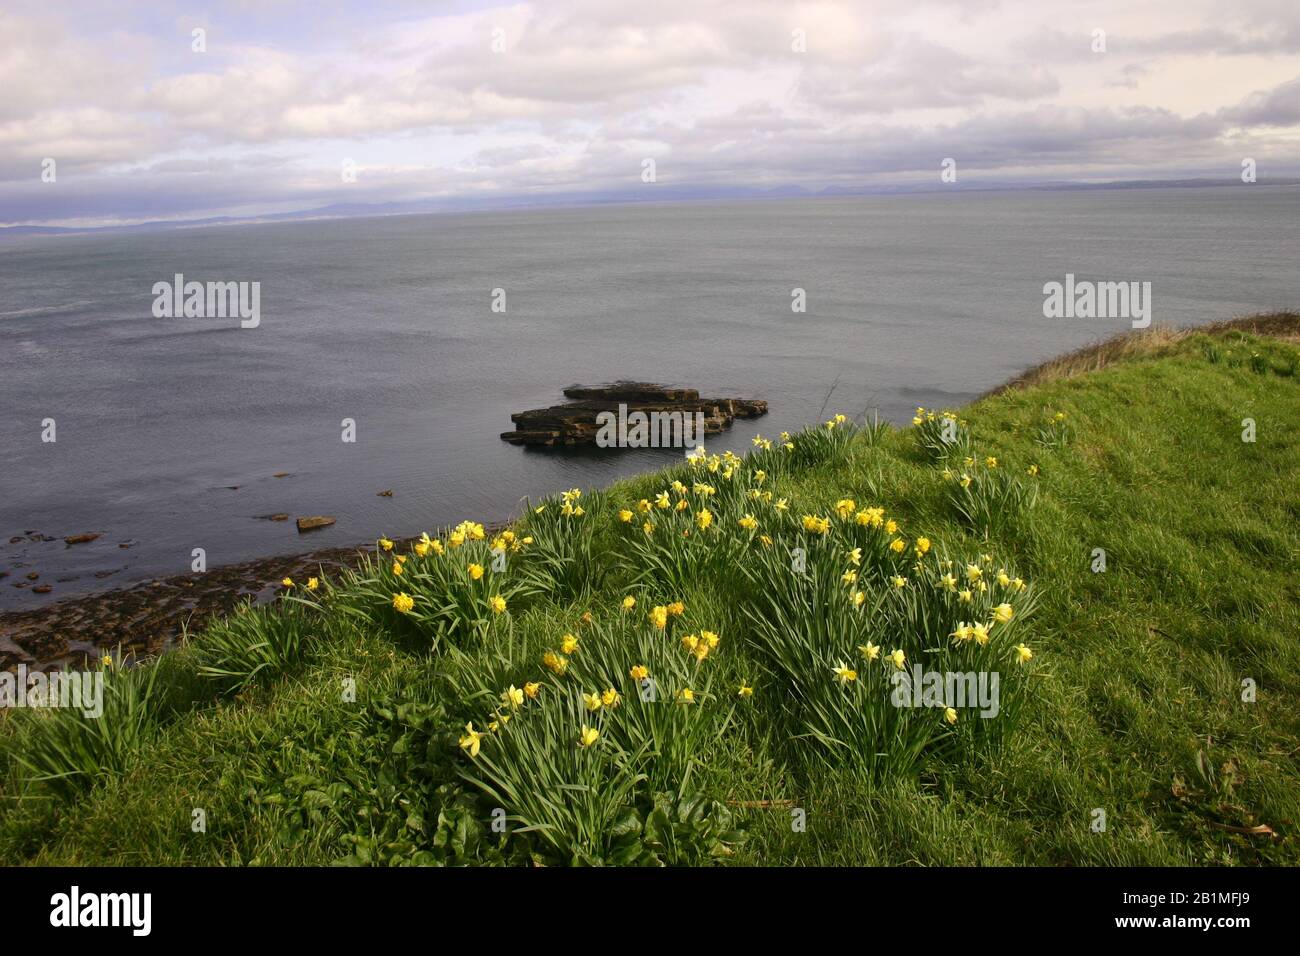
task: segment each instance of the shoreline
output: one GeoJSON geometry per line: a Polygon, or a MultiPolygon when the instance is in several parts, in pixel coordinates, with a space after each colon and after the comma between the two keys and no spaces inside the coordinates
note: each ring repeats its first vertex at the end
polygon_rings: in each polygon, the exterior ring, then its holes
{"type": "MultiPolygon", "coordinates": [[[[258,604],[267,602],[277,593],[282,577],[303,578],[320,569],[352,567],[371,545],[366,543],[270,557],[214,568],[201,575],[184,574],[144,580],[124,587],[70,597],[38,608],[0,612],[0,669],[10,669],[21,663],[33,669],[69,666],[104,649],[121,647],[139,654],[158,654],[173,646],[185,627],[196,628],[214,614],[226,613],[245,600],[258,604]]],[[[1236,330],[1293,341],[1300,340],[1300,313],[1283,311],[1239,316],[1207,326],[1176,328],[1156,326],[1140,332],[1126,332],[1029,368],[973,401],[1032,384],[1044,377],[1064,377],[1098,368],[1138,352],[1156,352],[1190,334],[1236,330]]],[[[394,540],[405,546],[419,538],[413,536],[394,540]]]]}
{"type": "MultiPolygon", "coordinates": [[[[297,554],[273,556],[215,568],[201,574],[183,574],[145,580],[123,587],[66,598],[36,609],[0,612],[0,670],[26,664],[31,670],[78,666],[84,657],[96,656],[104,650],[121,648],[139,654],[156,655],[174,646],[184,628],[195,629],[213,615],[227,613],[243,602],[264,603],[275,597],[282,577],[305,578],[320,571],[354,566],[370,544],[325,548],[297,554]]],[[[403,546],[419,539],[415,536],[397,540],[403,546]]]]}

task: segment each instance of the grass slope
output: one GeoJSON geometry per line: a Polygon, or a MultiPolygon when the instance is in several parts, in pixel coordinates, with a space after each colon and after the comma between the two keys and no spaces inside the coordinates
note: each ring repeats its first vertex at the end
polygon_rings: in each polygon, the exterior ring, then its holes
{"type": "MultiPolygon", "coordinates": [[[[328,583],[306,603],[288,600],[217,623],[153,666],[110,670],[104,727],[32,710],[0,717],[0,851],[7,861],[40,864],[232,864],[630,862],[855,865],[1300,864],[1294,824],[1300,816],[1300,617],[1296,574],[1300,521],[1296,315],[1202,332],[1139,334],[1047,366],[963,410],[977,463],[996,455],[999,475],[1030,490],[1034,502],[996,495],[992,532],[955,510],[957,460],[937,461],[917,443],[917,429],[858,429],[824,454],[801,435],[787,465],[776,459],[768,488],[791,502],[787,520],[762,501],[716,504],[719,545],[735,537],[737,562],[763,568],[762,547],[734,529],[736,514],[753,511],[777,539],[774,551],[817,538],[801,533],[797,515],[827,515],[842,498],[885,507],[909,545],[923,534],[960,567],[984,550],[1031,582],[1034,607],[1014,633],[1035,652],[1013,692],[1022,703],[1004,735],[983,737],[967,717],[945,738],[926,724],[903,725],[883,762],[864,761],[861,739],[840,750],[815,737],[817,707],[834,709],[875,679],[877,663],[857,660],[862,679],[843,687],[787,661],[767,624],[803,600],[793,584],[749,578],[727,562],[673,563],[647,571],[640,513],[627,525],[616,514],[656,495],[688,466],[584,495],[583,537],[531,515],[516,530],[539,538],[517,558],[508,613],[492,615],[484,602],[444,608],[441,623],[387,607],[393,587],[441,595],[461,585],[392,577],[385,554],[369,575],[328,583]],[[565,710],[566,680],[582,691],[627,663],[588,664],[613,646],[660,656],[654,626],[628,629],[651,605],[681,599],[688,609],[682,623],[722,634],[699,706],[604,710],[600,745],[578,748],[571,733],[594,716],[565,710]],[[472,759],[463,747],[467,720],[482,729],[497,690],[540,681],[551,710],[531,702],[472,759]],[[570,831],[555,845],[540,832],[503,837],[491,828],[493,806],[503,806],[516,825],[547,819],[570,831]],[[537,662],[570,631],[584,643],[567,678],[547,675],[537,662]],[[640,755],[617,723],[639,715],[677,721],[648,731],[655,744],[640,755]],[[915,762],[896,753],[916,726],[929,737],[915,762]],[[1245,418],[1255,420],[1255,442],[1242,441],[1245,418]],[[633,613],[618,609],[627,594],[640,597],[633,613]],[[1096,549],[1105,549],[1105,572],[1094,571],[1096,549]]],[[[927,606],[900,604],[886,583],[890,571],[911,577],[903,595],[941,573],[890,565],[869,553],[860,585],[885,619],[929,622],[927,606]]],[[[938,653],[956,619],[918,624],[920,654],[938,653]]],[[[840,609],[805,622],[849,620],[840,609]]],[[[654,656],[656,674],[681,665],[654,656]]]]}

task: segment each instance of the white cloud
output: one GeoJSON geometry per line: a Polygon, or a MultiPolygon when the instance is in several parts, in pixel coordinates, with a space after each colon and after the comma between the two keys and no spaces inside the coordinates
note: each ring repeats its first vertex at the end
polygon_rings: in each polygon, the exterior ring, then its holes
{"type": "Polygon", "coordinates": [[[133,219],[141,209],[193,210],[515,192],[612,190],[637,184],[641,157],[656,156],[662,183],[848,185],[932,177],[942,156],[955,156],[965,171],[1010,177],[1219,174],[1245,148],[1275,169],[1296,170],[1293,148],[1300,118],[1300,10],[1282,0],[1163,0],[1136,8],[1125,2],[857,2],[554,0],[429,14],[427,4],[406,3],[381,20],[371,4],[341,0],[304,24],[291,7],[237,2],[158,15],[147,5],[110,19],[96,4],[70,4],[54,15],[36,2],[17,2],[0,19],[0,201],[5,222],[67,218],[70,210],[133,219]],[[39,183],[39,162],[49,155],[61,163],[58,191],[39,183]],[[343,157],[355,158],[362,175],[343,191],[337,170],[343,157]],[[209,52],[193,54],[188,29],[209,26],[209,52]],[[1093,27],[1107,29],[1108,51],[1099,55],[1089,48],[1093,27]],[[804,31],[807,53],[791,49],[795,30],[804,31]],[[504,52],[492,52],[493,30],[501,30],[504,52]]]}

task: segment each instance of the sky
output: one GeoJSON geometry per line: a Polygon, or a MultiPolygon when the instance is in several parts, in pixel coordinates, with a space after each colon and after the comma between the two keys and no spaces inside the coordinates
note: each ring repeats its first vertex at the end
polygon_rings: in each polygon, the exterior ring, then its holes
{"type": "Polygon", "coordinates": [[[552,0],[528,3],[229,0],[204,4],[99,0],[0,0],[0,225],[94,226],[227,215],[254,216],[337,204],[645,194],[654,188],[887,188],[940,183],[942,162],[951,158],[960,186],[1061,181],[1240,177],[1243,159],[1254,159],[1260,179],[1300,174],[1300,3],[1295,0],[1125,0],[1117,2],[886,0],[805,4],[788,0],[552,0]],[[643,183],[647,160],[654,160],[654,184],[643,183]]]}

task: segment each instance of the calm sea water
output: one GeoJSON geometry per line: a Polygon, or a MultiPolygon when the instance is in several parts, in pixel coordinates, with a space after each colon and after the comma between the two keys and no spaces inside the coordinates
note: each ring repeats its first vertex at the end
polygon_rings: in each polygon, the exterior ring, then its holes
{"type": "Polygon", "coordinates": [[[22,607],[148,577],[189,572],[193,547],[205,548],[209,566],[412,533],[469,517],[496,520],[516,514],[521,499],[572,486],[593,486],[673,460],[676,452],[564,453],[520,449],[500,441],[511,412],[559,402],[563,385],[629,378],[695,386],[707,393],[768,399],[770,416],[739,425],[710,449],[748,447],[748,438],[814,422],[822,409],[906,420],[915,405],[956,405],[1046,358],[1120,331],[1125,320],[1045,320],[1042,285],[1065,277],[1152,282],[1155,322],[1185,325],[1300,304],[1300,187],[1256,187],[961,194],[612,207],[399,217],[0,242],[0,571],[0,608],[22,607]],[[262,325],[243,331],[235,320],[153,318],[151,286],[179,272],[194,280],[260,280],[262,325]],[[335,527],[308,535],[259,517],[278,512],[337,515],[335,527]],[[8,541],[31,530],[57,536],[101,531],[92,545],[8,541]],[[45,597],[10,586],[32,568],[56,589],[45,597]],[[491,289],[507,290],[507,314],[490,312],[491,289]],[[790,311],[795,286],[807,290],[807,314],[790,311]],[[357,422],[356,444],[339,440],[344,417],[357,422]],[[57,421],[57,443],[40,441],[45,418],[57,421]]]}

